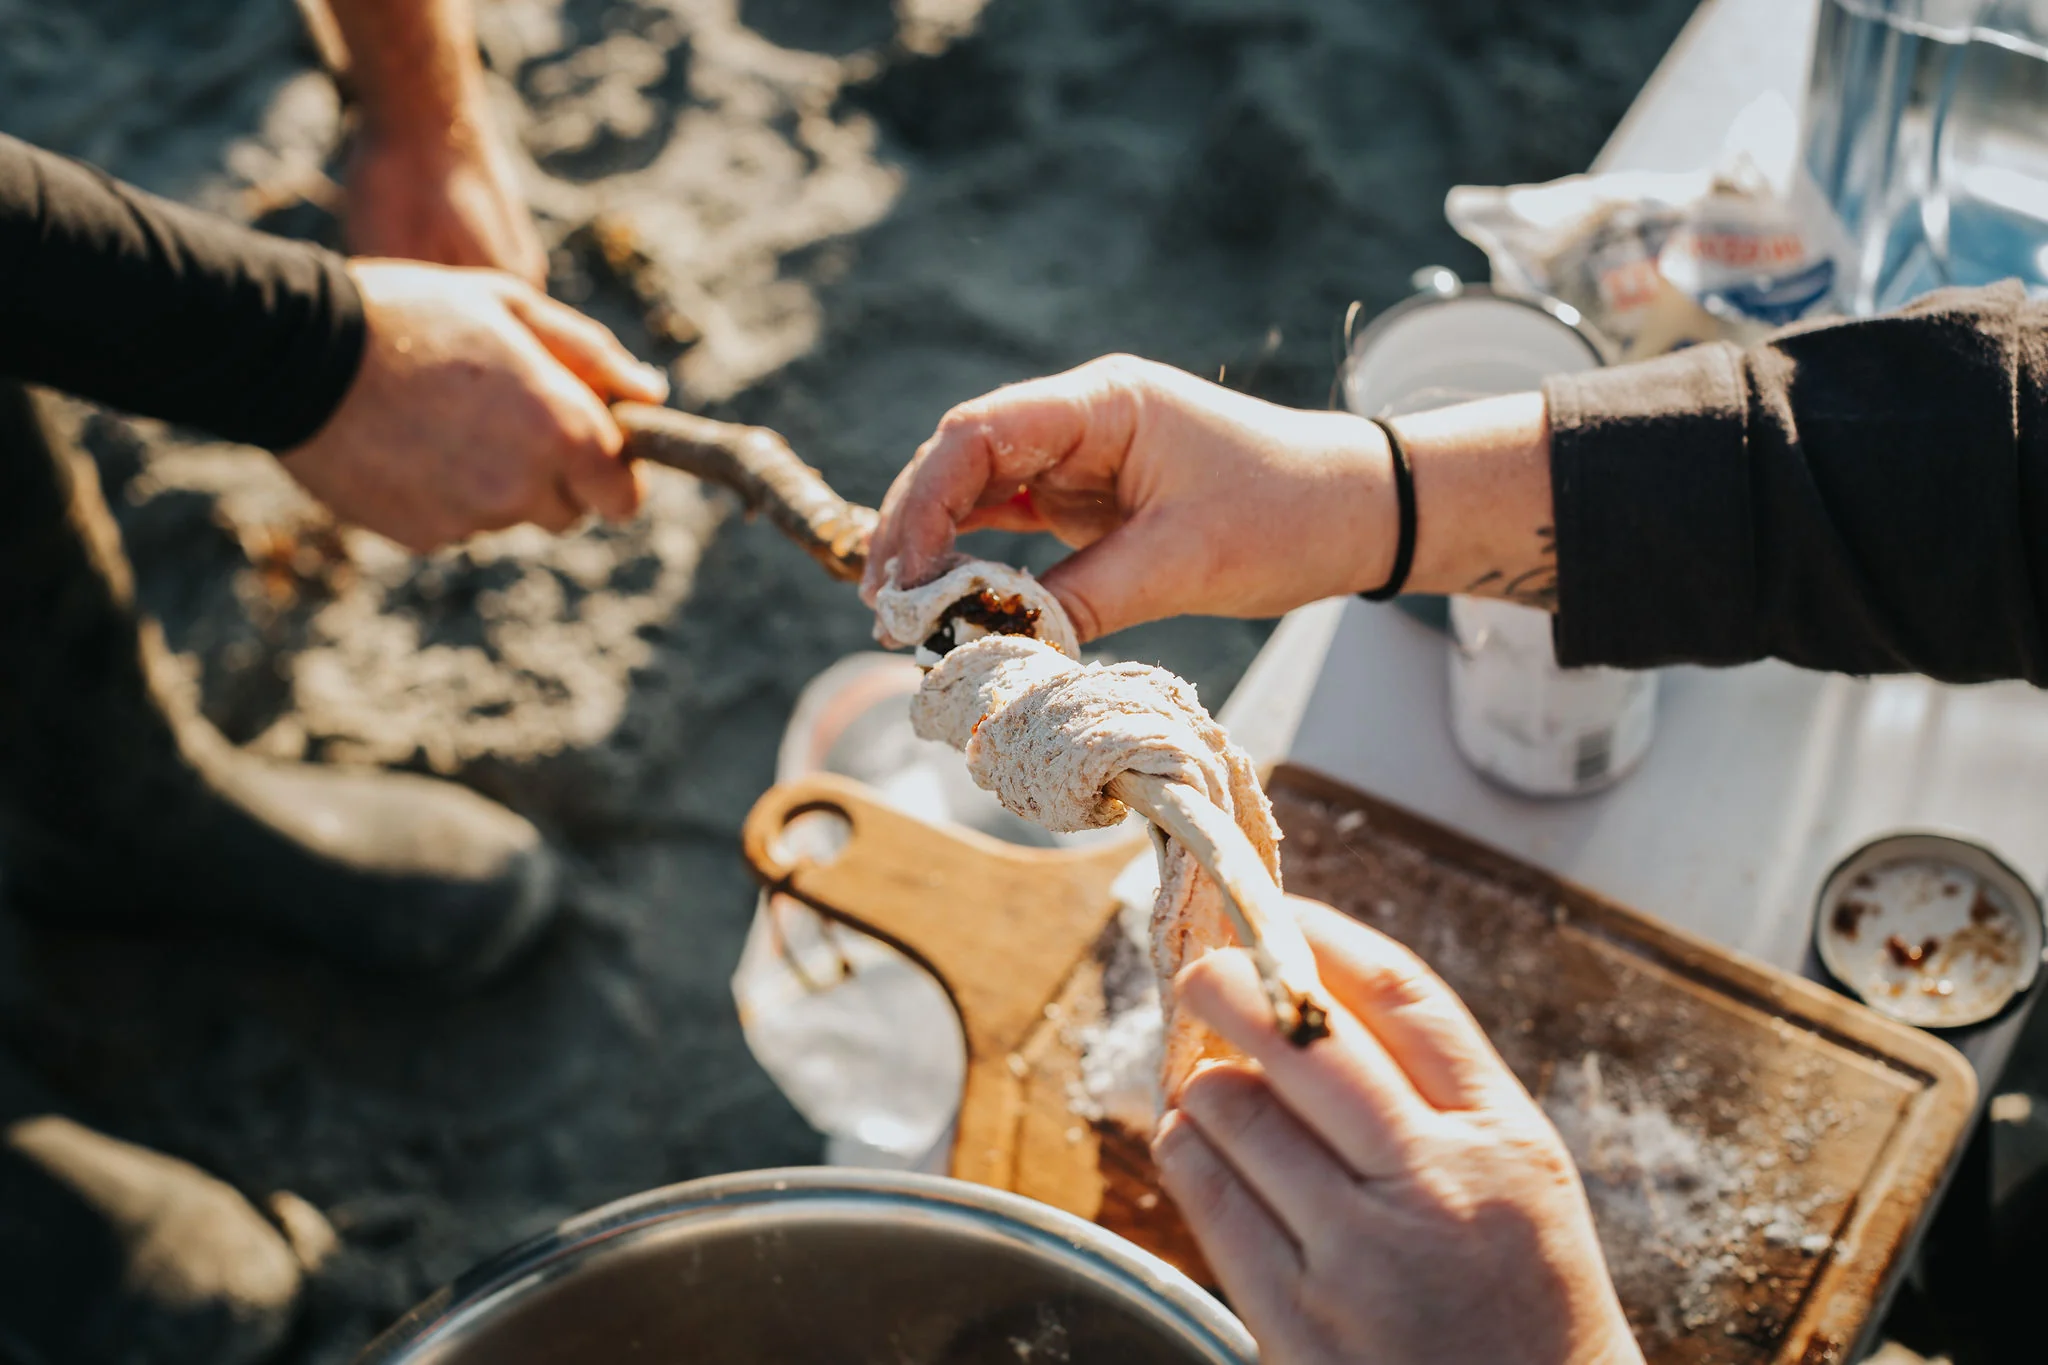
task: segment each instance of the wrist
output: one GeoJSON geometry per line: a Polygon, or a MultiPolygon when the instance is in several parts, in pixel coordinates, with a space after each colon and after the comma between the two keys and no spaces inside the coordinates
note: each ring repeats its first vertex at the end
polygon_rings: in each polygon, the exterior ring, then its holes
{"type": "Polygon", "coordinates": [[[1344,566],[1337,591],[1346,596],[1378,591],[1389,582],[1395,568],[1401,521],[1393,452],[1385,432],[1374,421],[1342,413],[1347,496],[1332,501],[1340,509],[1340,525],[1335,529],[1337,557],[1344,566]]]}
{"type": "Polygon", "coordinates": [[[1547,414],[1541,394],[1531,393],[1482,400],[1401,417],[1393,421],[1413,473],[1417,514],[1415,558],[1406,589],[1414,592],[1498,596],[1540,604],[1545,583],[1555,588],[1547,414]]]}
{"type": "Polygon", "coordinates": [[[1385,602],[1402,594],[1412,574],[1418,529],[1418,508],[1412,467],[1403,438],[1390,421],[1375,419],[1372,424],[1382,437],[1391,486],[1395,522],[1389,566],[1379,585],[1362,593],[1367,600],[1385,602]]]}
{"type": "Polygon", "coordinates": [[[420,96],[374,106],[366,101],[358,113],[357,134],[359,145],[383,155],[394,156],[424,165],[444,165],[482,156],[489,136],[489,123],[482,93],[472,97],[447,98],[420,96]]]}

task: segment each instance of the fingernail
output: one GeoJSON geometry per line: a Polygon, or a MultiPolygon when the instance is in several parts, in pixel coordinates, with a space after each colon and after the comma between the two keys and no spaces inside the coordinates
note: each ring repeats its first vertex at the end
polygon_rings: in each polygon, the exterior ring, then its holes
{"type": "Polygon", "coordinates": [[[1149,1144],[1155,1163],[1164,1160],[1169,1148],[1177,1144],[1185,1121],[1177,1109],[1169,1108],[1159,1121],[1149,1144]]]}

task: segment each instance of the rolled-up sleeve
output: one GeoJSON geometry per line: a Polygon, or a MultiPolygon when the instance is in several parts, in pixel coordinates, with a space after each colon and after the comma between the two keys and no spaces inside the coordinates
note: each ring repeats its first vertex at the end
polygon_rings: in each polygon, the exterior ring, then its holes
{"type": "Polygon", "coordinates": [[[1915,671],[1958,682],[2017,677],[2048,684],[2048,645],[2041,606],[2048,588],[2048,307],[2011,282],[1983,289],[1943,291],[1898,314],[1796,329],[1747,350],[1707,345],[1641,365],[1555,378],[1547,385],[1559,578],[1558,653],[1566,664],[1737,663],[1765,657],[1854,674],[1915,671]]]}

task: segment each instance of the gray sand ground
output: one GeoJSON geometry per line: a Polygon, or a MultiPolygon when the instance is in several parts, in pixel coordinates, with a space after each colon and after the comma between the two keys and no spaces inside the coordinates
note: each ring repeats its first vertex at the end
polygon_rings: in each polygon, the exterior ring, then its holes
{"type": "MultiPolygon", "coordinates": [[[[289,1188],[324,1208],[345,1239],[288,1359],[338,1362],[437,1282],[565,1214],[653,1185],[734,1168],[817,1159],[819,1144],[746,1055],[725,987],[753,902],[734,839],[799,686],[840,654],[866,647],[868,623],[850,592],[680,477],[664,481],[642,521],[560,540],[517,534],[424,561],[330,530],[265,456],[103,416],[83,418],[151,606],[187,659],[206,711],[234,737],[280,755],[413,766],[467,781],[541,820],[574,854],[565,922],[534,960],[482,996],[448,1002],[189,937],[35,933],[0,919],[0,1040],[90,1123],[195,1160],[256,1195],[289,1188]]],[[[1154,356],[1285,402],[1325,402],[1337,324],[1349,300],[1389,304],[1418,264],[1479,265],[1441,222],[1449,184],[1546,178],[1584,165],[1683,21],[1689,0],[898,0],[508,0],[484,6],[485,48],[557,262],[556,287],[673,369],[685,405],[777,426],[849,495],[871,500],[950,403],[1114,349],[1154,356]],[[631,227],[665,275],[664,301],[703,335],[693,347],[657,342],[580,233],[599,212],[631,227]]],[[[146,186],[302,234],[332,235],[332,219],[295,199],[333,161],[338,113],[285,0],[0,0],[0,130],[89,157],[146,186]]],[[[1188,621],[1128,633],[1110,648],[1176,668],[1220,701],[1265,633],[1261,624],[1188,621]]]]}

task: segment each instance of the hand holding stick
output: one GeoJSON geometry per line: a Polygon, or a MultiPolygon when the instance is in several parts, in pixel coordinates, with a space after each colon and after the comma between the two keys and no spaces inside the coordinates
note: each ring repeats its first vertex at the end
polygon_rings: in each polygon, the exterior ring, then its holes
{"type": "Polygon", "coordinates": [[[1109,784],[1109,794],[1136,810],[1182,844],[1222,890],[1225,905],[1240,940],[1251,951],[1281,1034],[1298,1047],[1328,1035],[1327,1008],[1313,953],[1278,888],[1253,846],[1233,821],[1211,801],[1187,785],[1144,774],[1123,772],[1109,784]]]}
{"type": "Polygon", "coordinates": [[[626,437],[625,455],[628,460],[643,459],[674,468],[735,492],[750,513],[763,513],[837,579],[851,582],[860,580],[877,512],[839,497],[818,472],[803,462],[780,435],[766,428],[727,423],[649,404],[621,403],[612,411],[626,437]]]}

